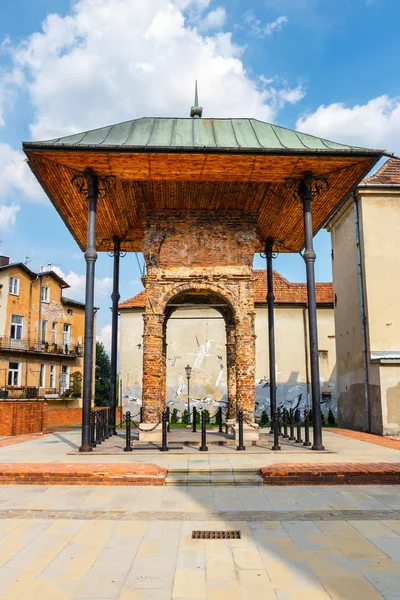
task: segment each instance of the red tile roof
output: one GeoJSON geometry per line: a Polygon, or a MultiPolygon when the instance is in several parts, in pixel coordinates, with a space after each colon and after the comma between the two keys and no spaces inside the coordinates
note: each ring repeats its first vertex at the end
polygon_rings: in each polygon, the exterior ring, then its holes
{"type": "Polygon", "coordinates": [[[396,158],[389,158],[373,175],[364,179],[362,183],[371,184],[400,184],[400,159],[396,158]]]}
{"type": "MultiPolygon", "coordinates": [[[[291,283],[276,271],[273,274],[275,302],[279,304],[307,304],[307,289],[305,283],[291,283]]],[[[267,291],[266,270],[254,270],[253,274],[255,281],[255,304],[265,304],[267,291]]],[[[332,304],[334,295],[332,283],[329,282],[325,283],[316,283],[316,291],[317,303],[324,304],[332,304]]],[[[119,304],[119,309],[141,308],[145,308],[146,296],[145,289],[135,296],[119,304]]]]}

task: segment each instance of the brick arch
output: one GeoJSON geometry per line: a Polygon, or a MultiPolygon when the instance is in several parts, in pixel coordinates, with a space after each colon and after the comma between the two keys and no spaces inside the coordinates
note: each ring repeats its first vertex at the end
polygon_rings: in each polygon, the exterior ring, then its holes
{"type": "MultiPolygon", "coordinates": [[[[233,319],[235,325],[238,319],[238,312],[235,300],[234,294],[225,286],[218,284],[206,282],[197,283],[191,282],[186,282],[178,285],[164,294],[160,299],[159,310],[160,313],[165,313],[169,303],[181,294],[185,292],[209,292],[214,294],[222,300],[227,303],[227,307],[231,312],[233,319]]],[[[224,314],[223,315],[227,323],[227,320],[224,314]]]]}

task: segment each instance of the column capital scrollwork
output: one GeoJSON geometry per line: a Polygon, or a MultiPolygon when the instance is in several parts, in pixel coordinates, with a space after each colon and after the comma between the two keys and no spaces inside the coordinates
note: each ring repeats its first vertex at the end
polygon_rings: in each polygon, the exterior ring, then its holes
{"type": "Polygon", "coordinates": [[[97,198],[101,199],[105,197],[106,193],[115,187],[116,181],[114,176],[99,177],[92,171],[88,169],[82,174],[77,174],[72,177],[71,182],[83,199],[88,199],[90,192],[89,179],[96,181],[96,186],[97,198]]]}
{"type": "Polygon", "coordinates": [[[304,174],[303,178],[298,179],[296,178],[288,178],[285,183],[286,189],[292,191],[294,199],[301,202],[307,199],[310,201],[314,200],[319,197],[322,191],[327,189],[329,186],[328,180],[323,177],[314,177],[311,171],[309,171],[304,174]]]}

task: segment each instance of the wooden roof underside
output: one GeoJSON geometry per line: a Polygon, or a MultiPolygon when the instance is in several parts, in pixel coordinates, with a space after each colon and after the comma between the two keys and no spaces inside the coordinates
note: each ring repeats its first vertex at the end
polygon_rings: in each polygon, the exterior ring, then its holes
{"type": "Polygon", "coordinates": [[[287,178],[302,178],[306,171],[312,171],[315,177],[325,177],[330,185],[313,204],[313,222],[314,232],[318,231],[331,214],[370,170],[381,156],[375,153],[358,155],[331,153],[307,154],[243,154],[143,152],[117,152],[81,150],[25,149],[31,168],[81,249],[85,249],[87,234],[87,203],[71,183],[73,176],[90,168],[100,177],[112,175],[116,178],[116,184],[98,204],[96,247],[98,251],[111,251],[113,236],[120,236],[122,249],[128,251],[140,251],[146,213],[156,210],[207,210],[252,212],[257,214],[260,240],[258,251],[262,251],[266,237],[273,237],[281,246],[281,251],[298,252],[303,246],[303,223],[302,208],[286,185],[287,178]]]}

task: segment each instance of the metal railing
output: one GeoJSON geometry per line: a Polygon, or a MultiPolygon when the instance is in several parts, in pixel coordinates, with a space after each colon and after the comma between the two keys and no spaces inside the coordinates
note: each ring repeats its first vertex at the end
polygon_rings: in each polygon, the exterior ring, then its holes
{"type": "Polygon", "coordinates": [[[42,342],[38,344],[37,340],[27,339],[29,338],[17,339],[6,336],[0,336],[0,351],[3,350],[19,352],[45,353],[51,355],[59,355],[75,357],[79,356],[83,356],[83,344],[70,344],[51,342],[42,342]]]}

